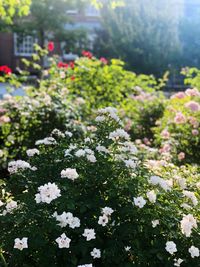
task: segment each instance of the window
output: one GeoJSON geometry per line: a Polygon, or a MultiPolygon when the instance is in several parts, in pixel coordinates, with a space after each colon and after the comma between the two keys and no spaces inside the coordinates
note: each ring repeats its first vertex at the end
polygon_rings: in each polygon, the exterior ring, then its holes
{"type": "Polygon", "coordinates": [[[14,34],[14,52],[16,56],[32,56],[32,55],[34,52],[34,43],[37,43],[37,39],[32,36],[21,36],[17,34],[14,34]]]}

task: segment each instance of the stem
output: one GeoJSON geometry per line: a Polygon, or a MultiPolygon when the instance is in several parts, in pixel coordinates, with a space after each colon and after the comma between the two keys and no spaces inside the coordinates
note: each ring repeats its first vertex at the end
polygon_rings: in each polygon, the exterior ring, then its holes
{"type": "Polygon", "coordinates": [[[4,267],[8,267],[8,266],[4,257],[2,251],[0,251],[0,258],[4,265],[4,267]]]}

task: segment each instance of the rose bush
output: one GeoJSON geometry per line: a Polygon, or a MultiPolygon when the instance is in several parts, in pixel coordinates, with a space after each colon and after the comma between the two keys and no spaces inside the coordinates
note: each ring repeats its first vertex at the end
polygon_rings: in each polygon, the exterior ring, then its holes
{"type": "Polygon", "coordinates": [[[79,112],[81,109],[81,105],[75,104],[69,100],[65,88],[61,89],[51,93],[48,87],[48,92],[40,90],[32,92],[27,92],[27,95],[22,97],[13,97],[9,95],[5,96],[3,100],[0,101],[0,161],[1,171],[7,167],[7,163],[12,159],[25,157],[27,148],[32,147],[38,138],[43,138],[51,133],[52,130],[56,128],[63,131],[65,130],[76,131],[81,133],[82,129],[79,112]]]}
{"type": "Polygon", "coordinates": [[[200,92],[196,89],[188,89],[184,92],[180,92],[173,95],[169,101],[165,109],[163,117],[157,121],[157,127],[155,127],[155,137],[156,141],[161,147],[160,152],[164,154],[168,153],[172,155],[174,162],[180,162],[199,163],[200,153],[200,134],[199,130],[200,118],[200,92]]]}
{"type": "Polygon", "coordinates": [[[186,178],[185,187],[182,186],[181,178],[165,175],[160,176],[138,159],[137,150],[131,142],[128,134],[122,129],[122,125],[114,108],[106,108],[100,110],[95,124],[90,126],[84,137],[78,140],[71,134],[63,135],[59,134],[54,139],[48,138],[35,142],[40,146],[27,151],[30,158],[28,162],[20,160],[10,162],[8,168],[12,175],[9,182],[3,186],[2,197],[0,204],[1,220],[0,238],[2,265],[11,267],[40,266],[93,267],[103,267],[117,266],[121,267],[138,266],[144,267],[149,266],[197,266],[199,261],[200,234],[199,221],[199,176],[193,180],[186,178]],[[191,205],[188,210],[184,204],[191,205]]]}

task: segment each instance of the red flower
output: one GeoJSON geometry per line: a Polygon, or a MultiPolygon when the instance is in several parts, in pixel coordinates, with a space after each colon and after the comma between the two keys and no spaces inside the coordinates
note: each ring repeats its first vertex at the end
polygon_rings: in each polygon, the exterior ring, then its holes
{"type": "Polygon", "coordinates": [[[48,42],[48,51],[52,52],[54,49],[54,42],[48,42]]]}
{"type": "Polygon", "coordinates": [[[71,80],[75,80],[75,76],[73,76],[75,75],[71,76],[71,80]]]}
{"type": "Polygon", "coordinates": [[[0,71],[8,75],[10,75],[12,72],[11,68],[7,67],[9,66],[4,65],[2,66],[0,66],[0,71]]]}
{"type": "Polygon", "coordinates": [[[57,65],[58,68],[68,68],[69,67],[67,63],[61,62],[60,61],[57,65]]]}
{"type": "Polygon", "coordinates": [[[82,53],[83,56],[89,58],[90,60],[93,56],[93,54],[91,52],[83,50],[82,53]]]}
{"type": "Polygon", "coordinates": [[[71,61],[69,64],[72,69],[74,68],[74,62],[71,61]]]}
{"type": "Polygon", "coordinates": [[[108,64],[108,60],[106,58],[102,57],[101,56],[100,60],[103,64],[107,65],[108,64]]]}

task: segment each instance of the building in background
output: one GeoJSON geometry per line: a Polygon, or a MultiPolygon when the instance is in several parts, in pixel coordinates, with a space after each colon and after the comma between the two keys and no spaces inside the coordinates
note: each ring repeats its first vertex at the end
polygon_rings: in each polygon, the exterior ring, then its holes
{"type": "MultiPolygon", "coordinates": [[[[0,32],[0,65],[6,65],[10,67],[14,72],[18,68],[22,66],[21,59],[24,58],[30,58],[34,52],[34,43],[37,43],[37,38],[30,36],[26,36],[22,37],[15,33],[10,33],[0,32]]],[[[90,49],[92,50],[93,42],[95,38],[95,31],[101,26],[100,19],[100,15],[99,11],[92,6],[88,6],[84,11],[70,10],[67,11],[68,15],[72,17],[73,23],[66,25],[66,30],[76,30],[78,29],[86,31],[88,36],[89,44],[90,49]]],[[[60,55],[61,59],[67,61],[75,59],[78,55],[73,51],[66,49],[67,43],[55,41],[55,53],[60,55]]]]}

